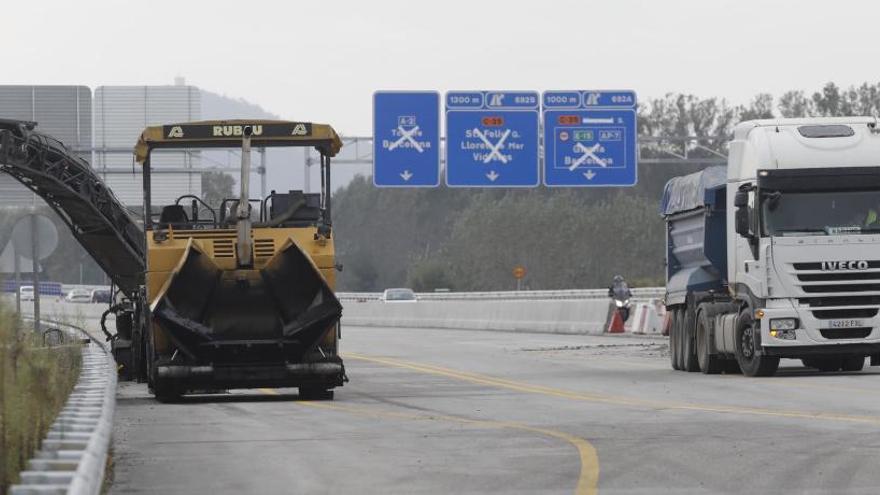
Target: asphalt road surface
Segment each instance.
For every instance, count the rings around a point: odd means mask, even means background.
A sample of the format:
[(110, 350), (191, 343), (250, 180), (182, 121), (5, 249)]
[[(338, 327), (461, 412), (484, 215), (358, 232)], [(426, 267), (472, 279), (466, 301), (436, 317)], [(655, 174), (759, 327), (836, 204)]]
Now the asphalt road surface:
[(142, 384), (123, 384), (119, 389), (114, 442), (113, 493), (399, 493), (403, 494), (478, 493), (763, 493), (880, 493), (880, 410), (880, 368), (867, 368), (861, 373), (818, 374), (786, 361), (777, 377), (761, 379), (671, 371), (664, 340), (632, 337), (594, 337), (439, 330), (345, 328), (342, 345), (351, 382), (337, 391), (335, 402), (298, 402), (295, 390), (258, 390), (189, 398), (178, 404), (157, 404)]

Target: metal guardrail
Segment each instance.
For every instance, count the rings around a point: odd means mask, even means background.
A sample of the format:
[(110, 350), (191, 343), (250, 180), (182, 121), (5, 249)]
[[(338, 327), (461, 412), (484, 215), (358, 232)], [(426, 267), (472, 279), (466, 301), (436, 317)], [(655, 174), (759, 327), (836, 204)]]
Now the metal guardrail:
[[(466, 292), (440, 292), (420, 293), (416, 294), (419, 300), (453, 301), (506, 300), (565, 300), (588, 299), (608, 299), (608, 289), (586, 289), (584, 290), (557, 290), (523, 291)], [(361, 302), (376, 301), (381, 299), (382, 293), (370, 293), (345, 292), (336, 294), (341, 301)], [(633, 299), (638, 300), (662, 298), (665, 293), (665, 287), (651, 287), (649, 288), (632, 288)]]
[(102, 487), (111, 437), (117, 379), (116, 365), (112, 355), (103, 343), (97, 342), (82, 329), (62, 322), (43, 320), (47, 323), (66, 327), (88, 336), (91, 342), (84, 346), (80, 376), (64, 407), (51, 427), (39, 450), (29, 462), (27, 470), (20, 473), (20, 484), (11, 487), (9, 495), (23, 495), (53, 493), (79, 495), (98, 495)]

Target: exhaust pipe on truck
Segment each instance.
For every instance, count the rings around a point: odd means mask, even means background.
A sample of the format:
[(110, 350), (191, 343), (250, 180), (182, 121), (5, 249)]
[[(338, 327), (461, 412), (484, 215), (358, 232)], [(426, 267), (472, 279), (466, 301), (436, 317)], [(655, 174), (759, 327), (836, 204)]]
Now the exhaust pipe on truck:
[(244, 126), (242, 134), (241, 169), (239, 201), (237, 207), (237, 228), (236, 251), (239, 268), (253, 266), (252, 251), (251, 218), (249, 197), (249, 184), (251, 164), (251, 137), (253, 133), (253, 126)]

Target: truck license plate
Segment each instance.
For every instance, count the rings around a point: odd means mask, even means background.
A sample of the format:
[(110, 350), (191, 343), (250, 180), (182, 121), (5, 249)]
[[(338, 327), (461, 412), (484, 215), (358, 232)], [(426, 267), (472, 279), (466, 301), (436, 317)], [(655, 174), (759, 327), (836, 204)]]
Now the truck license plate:
[(837, 329), (838, 328), (850, 328), (861, 327), (865, 326), (863, 320), (853, 319), (839, 319), (835, 320), (829, 320), (829, 327)]

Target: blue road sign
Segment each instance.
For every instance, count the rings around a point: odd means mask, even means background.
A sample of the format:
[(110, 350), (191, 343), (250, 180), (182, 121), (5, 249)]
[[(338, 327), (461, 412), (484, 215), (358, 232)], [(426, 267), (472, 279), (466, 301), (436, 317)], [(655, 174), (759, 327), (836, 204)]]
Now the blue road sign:
[(587, 187), (592, 186), (634, 186), (637, 181), (637, 159), (636, 96), (633, 91), (548, 91), (543, 94), (544, 140), (544, 185), (551, 186)]
[(446, 183), (451, 187), (533, 187), (539, 185), (538, 139), (539, 117), (539, 94), (533, 91), (458, 91), (446, 93)]
[(435, 187), (439, 185), (440, 147), (439, 93), (434, 91), (415, 92), (377, 91), (374, 95), (373, 135), (374, 139), (373, 168), (373, 183), (378, 187)]

